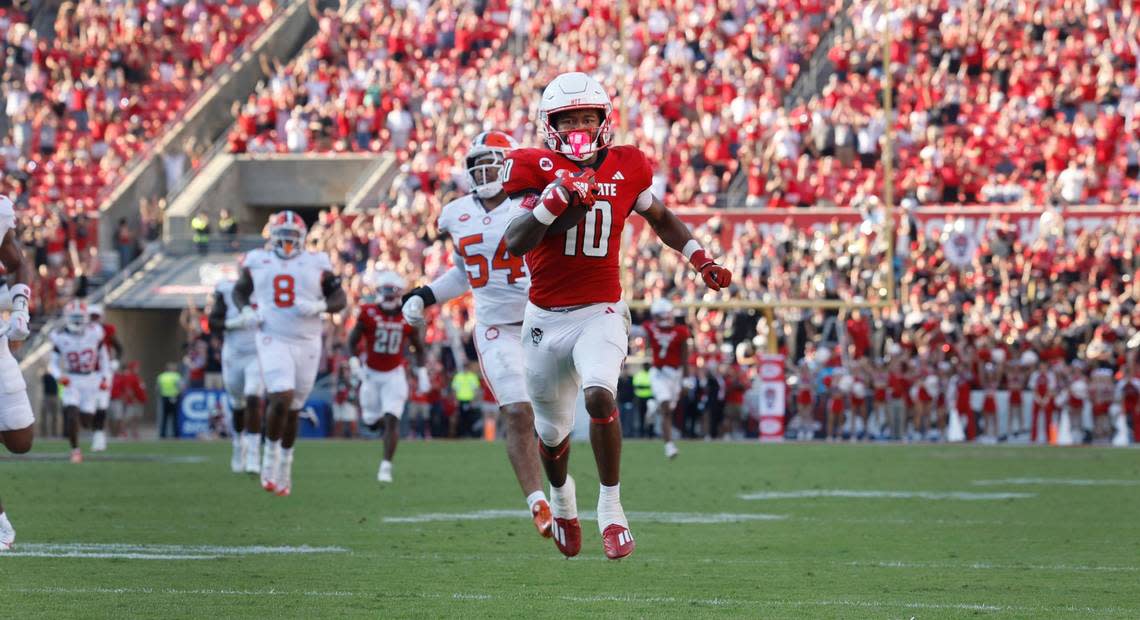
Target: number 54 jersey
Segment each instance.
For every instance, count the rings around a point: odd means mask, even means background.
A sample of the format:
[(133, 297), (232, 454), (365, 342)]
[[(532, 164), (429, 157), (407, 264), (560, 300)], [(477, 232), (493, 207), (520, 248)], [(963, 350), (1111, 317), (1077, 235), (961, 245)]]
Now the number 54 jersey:
[[(539, 307), (552, 308), (598, 303), (614, 303), (621, 299), (619, 264), (622, 232), (626, 221), (633, 211), (644, 211), (652, 205), (651, 185), (653, 168), (645, 154), (634, 146), (616, 146), (603, 150), (591, 167), (595, 169), (597, 185), (596, 202), (579, 223), (564, 234), (547, 236), (525, 256), (531, 275), (530, 301)], [(558, 169), (577, 174), (581, 167), (561, 154), (547, 149), (515, 149), (509, 153), (504, 164), (503, 187), (515, 204), (511, 218), (522, 214), (519, 209), (532, 210), (537, 203), (538, 195), (556, 176)]]
[(530, 279), (523, 259), (512, 255), (506, 248), (505, 233), (511, 218), (510, 205), (505, 203), (490, 211), (486, 210), (481, 202), (472, 195), (467, 195), (444, 205), (438, 223), (439, 232), (450, 235), (455, 251), (453, 263), (464, 270), (474, 298), (476, 319), (482, 325), (503, 325), (521, 322), (526, 305)]
[(304, 316), (295, 307), (299, 300), (319, 301), (324, 299), (321, 283), (324, 273), (333, 271), (328, 254), (305, 251), (289, 259), (283, 259), (270, 250), (259, 249), (249, 252), (241, 265), (249, 270), (254, 284), (253, 300), (263, 320), (259, 332), (290, 341), (302, 341), (319, 340), (322, 332), (322, 320), (320, 315)]

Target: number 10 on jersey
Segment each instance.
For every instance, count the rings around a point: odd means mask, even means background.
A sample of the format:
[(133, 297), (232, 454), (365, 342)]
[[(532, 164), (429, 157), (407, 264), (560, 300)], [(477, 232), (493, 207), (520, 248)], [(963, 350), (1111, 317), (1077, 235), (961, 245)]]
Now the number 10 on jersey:
[(567, 230), (565, 239), (564, 254), (568, 256), (574, 256), (580, 254), (589, 257), (605, 257), (608, 253), (609, 243), (613, 225), (612, 206), (610, 202), (598, 200), (579, 224)]

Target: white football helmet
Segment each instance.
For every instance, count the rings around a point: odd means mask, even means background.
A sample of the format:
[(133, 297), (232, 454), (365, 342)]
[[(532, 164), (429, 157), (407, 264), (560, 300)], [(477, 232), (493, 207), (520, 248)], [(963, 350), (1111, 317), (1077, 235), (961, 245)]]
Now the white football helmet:
[[(612, 139), (612, 102), (605, 90), (596, 80), (581, 72), (562, 73), (549, 83), (543, 93), (538, 112), (538, 126), (542, 133), (542, 138), (547, 148), (561, 153), (571, 160), (584, 161), (600, 150), (610, 146)], [(560, 112), (580, 109), (597, 109), (601, 115), (601, 121), (593, 136), (579, 129), (559, 133), (554, 125), (552, 116)]]
[(87, 305), (84, 301), (76, 299), (68, 303), (65, 307), (64, 312), (65, 328), (70, 332), (77, 334), (82, 333), (86, 328), (90, 320), (90, 311)]
[(401, 304), (401, 296), (406, 288), (406, 281), (394, 271), (384, 270), (383, 271), (373, 272), (368, 279), (368, 283), (375, 292), (377, 297), (377, 304), (386, 311), (393, 311), (399, 308)]
[(481, 133), (475, 137), (466, 155), (465, 164), (468, 182), (472, 190), (479, 198), (488, 199), (497, 195), (503, 190), (503, 166), (508, 152), (519, 147), (511, 136), (499, 131), (489, 131)]
[(674, 308), (671, 302), (662, 298), (654, 301), (650, 307), (650, 313), (652, 317), (660, 323), (673, 322), (674, 318)]
[(307, 230), (307, 226), (299, 215), (292, 211), (286, 210), (273, 215), (270, 220), (269, 235), (271, 245), (274, 251), (280, 258), (289, 259), (298, 255), (303, 249)]
[(1022, 354), (1020, 359), (1021, 365), (1026, 366), (1033, 366), (1037, 364), (1039, 359), (1036, 353), (1030, 350), (1031, 351), (1026, 351)]
[(89, 304), (88, 307), (88, 311), (92, 321), (96, 322), (101, 321), (104, 315), (103, 308), (101, 304)]
[(1075, 398), (1084, 399), (1088, 398), (1088, 383), (1082, 379), (1078, 379), (1070, 385), (1070, 390)]

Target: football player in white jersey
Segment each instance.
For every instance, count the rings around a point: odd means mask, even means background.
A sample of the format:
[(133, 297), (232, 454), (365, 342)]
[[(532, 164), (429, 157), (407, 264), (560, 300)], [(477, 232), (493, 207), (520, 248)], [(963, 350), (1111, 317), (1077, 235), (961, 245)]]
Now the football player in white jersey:
[[(22, 454), (29, 451), (33, 443), (34, 417), (22, 373), (10, 347), (19, 348), (19, 343), (29, 336), (29, 311), (30, 289), (27, 284), (33, 276), (31, 261), (25, 259), (22, 248), (16, 236), (16, 219), (13, 202), (6, 196), (0, 195), (0, 264), (13, 283), (8, 284), (0, 280), (0, 309), (9, 311), (7, 326), (0, 326), (0, 441), (12, 454)], [(0, 552), (10, 549), (15, 539), (15, 532), (0, 502)]]
[(298, 415), (314, 385), (321, 355), (322, 313), (338, 313), (346, 307), (347, 299), (338, 277), (333, 274), (328, 254), (306, 251), (304, 247), (307, 228), (300, 216), (291, 211), (283, 211), (271, 216), (269, 228), (269, 248), (249, 252), (244, 259), (240, 276), (233, 290), (233, 300), (242, 318), (234, 326), (257, 327), (256, 348), (265, 390), (268, 395), (266, 434), (268, 444), (263, 452), (261, 471), (261, 486), (281, 497), (290, 495), (293, 448), (297, 433)]
[(551, 536), (552, 519), (548, 502), (542, 487), (542, 477), (534, 441), (534, 414), (525, 386), (521, 329), (530, 281), (524, 260), (507, 252), (504, 235), (509, 220), (502, 177), (507, 152), (516, 147), (513, 139), (501, 132), (492, 131), (478, 134), (465, 157), (467, 176), (472, 192), (444, 206), (439, 221), (439, 231), (450, 236), (454, 248), (453, 267), (429, 285), (415, 288), (404, 297), (403, 315), (414, 326), (423, 326), (425, 307), (459, 297), (470, 289), (475, 299), (476, 325), (474, 339), (482, 372), (507, 422), (507, 453), (539, 533), (545, 537)]
[[(96, 417), (99, 394), (106, 379), (103, 369), (109, 367), (110, 359), (105, 343), (105, 333), (100, 325), (91, 323), (87, 304), (81, 300), (72, 300), (64, 309), (65, 327), (56, 330), (50, 336), (54, 348), (48, 370), (62, 387), (62, 399), (64, 418), (71, 448), (71, 463), (82, 463), (82, 453), (78, 446), (79, 425), (97, 432), (102, 430)], [(93, 450), (97, 440), (93, 438)]]
[(259, 473), (261, 433), (260, 411), (262, 390), (260, 366), (257, 359), (256, 328), (247, 325), (233, 299), (234, 280), (225, 279), (217, 283), (209, 319), (210, 332), (223, 335), (222, 356), (223, 383), (230, 402), (233, 425), (233, 451), (231, 461), (231, 471), (235, 473)]

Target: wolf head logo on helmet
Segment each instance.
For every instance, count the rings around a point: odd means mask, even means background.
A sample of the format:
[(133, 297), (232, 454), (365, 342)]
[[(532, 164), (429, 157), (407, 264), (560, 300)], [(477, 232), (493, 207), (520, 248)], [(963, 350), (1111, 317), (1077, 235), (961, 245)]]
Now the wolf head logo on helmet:
[[(612, 141), (612, 102), (603, 87), (586, 73), (574, 72), (560, 74), (544, 90), (539, 108), (538, 123), (546, 147), (558, 152), (575, 161), (584, 161), (599, 151), (610, 146)], [(590, 129), (576, 128), (561, 132), (557, 128), (556, 118), (559, 113), (583, 109), (595, 109), (601, 116), (599, 126)]]
[(269, 232), (270, 244), (276, 255), (284, 259), (289, 259), (295, 257), (303, 251), (305, 239), (307, 234), (307, 226), (299, 215), (292, 211), (286, 210), (273, 215), (270, 220)]
[(490, 199), (503, 191), (504, 164), (507, 153), (518, 146), (515, 140), (507, 134), (497, 131), (490, 131), (477, 134), (465, 157), (467, 179), (472, 191), (481, 199)]

